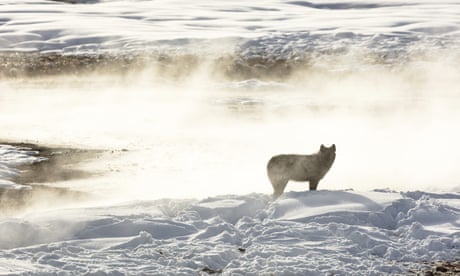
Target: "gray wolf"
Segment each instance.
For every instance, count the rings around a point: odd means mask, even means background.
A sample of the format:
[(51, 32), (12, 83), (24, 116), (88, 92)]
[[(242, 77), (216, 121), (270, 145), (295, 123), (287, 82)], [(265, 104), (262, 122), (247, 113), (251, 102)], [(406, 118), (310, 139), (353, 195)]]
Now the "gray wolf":
[(287, 184), (290, 180), (295, 181), (308, 181), (310, 190), (316, 190), (319, 182), (330, 169), (335, 159), (336, 153), (336, 147), (334, 143), (331, 147), (320, 146), (319, 152), (309, 155), (285, 154), (273, 156), (269, 161), (267, 165), (267, 173), (274, 190), (273, 196), (276, 198), (282, 194)]

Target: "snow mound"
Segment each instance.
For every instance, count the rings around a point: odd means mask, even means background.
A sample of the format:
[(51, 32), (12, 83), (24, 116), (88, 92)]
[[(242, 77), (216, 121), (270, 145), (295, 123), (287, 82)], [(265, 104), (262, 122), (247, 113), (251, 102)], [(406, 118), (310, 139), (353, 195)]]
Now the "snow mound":
[(205, 272), (218, 272), (244, 275), (279, 274), (313, 275), (325, 273), (363, 275), (404, 274), (411, 268), (421, 268), (422, 261), (451, 260), (460, 254), (460, 209), (456, 207), (460, 202), (460, 194), (433, 194), (421, 192), (400, 193), (384, 191), (361, 192), (347, 191), (317, 191), (313, 192), (289, 192), (274, 202), (269, 195), (260, 194), (220, 196), (199, 200), (165, 200), (134, 202), (104, 207), (63, 210), (45, 213), (30, 214), (22, 218), (0, 220), (0, 261), (3, 273), (78, 273), (137, 274), (155, 271), (165, 275), (184, 275)]

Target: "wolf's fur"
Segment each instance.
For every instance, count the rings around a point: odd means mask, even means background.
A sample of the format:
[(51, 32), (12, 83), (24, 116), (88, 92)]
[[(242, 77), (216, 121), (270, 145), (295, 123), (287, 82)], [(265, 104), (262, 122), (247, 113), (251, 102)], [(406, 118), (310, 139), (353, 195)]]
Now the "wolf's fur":
[(334, 144), (330, 148), (321, 145), (319, 152), (311, 155), (296, 155), (292, 154), (286, 155), (278, 155), (271, 158), (267, 165), (267, 173), (274, 190), (274, 198), (279, 197), (283, 192), (289, 180), (298, 181), (308, 181), (309, 183), (310, 190), (316, 190), (318, 183), (325, 175), (329, 170), (335, 159), (336, 148)]

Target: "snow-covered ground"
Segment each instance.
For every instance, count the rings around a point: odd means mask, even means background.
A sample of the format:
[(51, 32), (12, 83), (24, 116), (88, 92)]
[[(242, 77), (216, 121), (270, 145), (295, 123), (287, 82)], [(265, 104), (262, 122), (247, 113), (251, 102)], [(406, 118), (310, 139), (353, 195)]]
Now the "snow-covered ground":
[(338, 50), (349, 44), (400, 51), (409, 45), (419, 47), (421, 41), (428, 41), (440, 47), (450, 39), (458, 38), (460, 30), (460, 9), (456, 1), (444, 1), (428, 0), (408, 1), (390, 0), (377, 2), (373, 1), (352, 0), (346, 1), (326, 0), (313, 2), (276, 0), (260, 1), (198, 1), (170, 0), (130, 0), (73, 1), (80, 4), (71, 5), (57, 1), (35, 0), (23, 0), (15, 1), (3, 0), (0, 8), (0, 50), (5, 51), (31, 51), (54, 52), (71, 54), (78, 53), (97, 53), (103, 51), (135, 51), (162, 48), (192, 48), (194, 53), (201, 49), (221, 51), (227, 47), (231, 48), (242, 41), (248, 40), (248, 43), (275, 55), (282, 53), (293, 54), (297, 51), (316, 49), (327, 51)]
[[(93, 177), (40, 184), (90, 193), (91, 201), (68, 202), (65, 206), (46, 197), (34, 197), (34, 204), (0, 216), (0, 275), (134, 275), (190, 275), (213, 273), (236, 275), (367, 275), (407, 274), (435, 261), (460, 261), (460, 148), (460, 110), (460, 2), (439, 0), (387, 1), (338, 0), (306, 1), (262, 0), (258, 1), (110, 0), (47, 1), (43, 0), (0, 0), (0, 70), (0, 142), (32, 142), (40, 145), (102, 150), (104, 154), (90, 160), (70, 162), (64, 165), (94, 173)], [(289, 183), (285, 195), (274, 201), (264, 167), (272, 155), (282, 153), (314, 153), (321, 144), (337, 144), (337, 160), (319, 186), (320, 191), (305, 191), (306, 184)], [(0, 144), (0, 197), (12, 192), (31, 191), (37, 183), (14, 183), (24, 165), (47, 161), (34, 149)], [(91, 58), (113, 59), (122, 56), (115, 64), (123, 73), (71, 74), (72, 62), (91, 62)], [(19, 68), (59, 67), (31, 77), (23, 76)], [(143, 68), (133, 69), (122, 62), (144, 57)]]
[(29, 214), (15, 218), (5, 218), (0, 221), (0, 246), (5, 249), (0, 251), (0, 273), (75, 274), (129, 275), (136, 274), (175, 275), (194, 275), (206, 272), (220, 272), (226, 275), (369, 275), (408, 274), (410, 269), (416, 271), (424, 266), (425, 261), (458, 259), (460, 252), (460, 194), (433, 194), (421, 192), (398, 193), (385, 190), (369, 192), (339, 191), (322, 190), (314, 192), (290, 192), (273, 202), (268, 195), (259, 194), (218, 196), (200, 200), (167, 199), (154, 201), (138, 201), (110, 206), (61, 210)]

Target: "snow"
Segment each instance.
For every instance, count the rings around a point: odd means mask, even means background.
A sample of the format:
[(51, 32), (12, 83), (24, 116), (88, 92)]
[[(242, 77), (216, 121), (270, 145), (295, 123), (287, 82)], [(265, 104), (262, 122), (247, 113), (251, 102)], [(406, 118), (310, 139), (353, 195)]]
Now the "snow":
[[(407, 273), (408, 269), (420, 269), (425, 261), (456, 260), (460, 253), (460, 193), (396, 192), (385, 188), (372, 191), (326, 190), (284, 193), (278, 200), (273, 200), (271, 195), (256, 193), (244, 195), (223, 195), (199, 199), (166, 199), (94, 204), (84, 207), (37, 209), (13, 216), (0, 217), (0, 275), (25, 274), (104, 274), (117, 275), (155, 273), (166, 275), (186, 275), (209, 272), (220, 272), (227, 275), (293, 274), (297, 275), (338, 274), (371, 275)], [(21, 164), (44, 161), (37, 153), (29, 148), (0, 145), (3, 168), (0, 178), (5, 179), (19, 173), (14, 167)]]
[[(0, 275), (131, 275), (136, 274), (187, 275), (220, 273), (226, 275), (403, 275), (423, 267), (427, 261), (459, 261), (460, 243), (459, 142), (458, 86), (460, 47), (460, 4), (455, 1), (431, 0), (403, 1), (396, 0), (378, 1), (349, 0), (299, 1), (269, 0), (260, 1), (108, 0), (54, 1), (40, 0), (3, 0), (0, 4), (0, 53), (20, 56), (26, 53), (69, 55), (154, 55), (172, 57), (172, 68), (189, 66), (181, 56), (191, 55), (202, 63), (183, 79), (156, 77), (155, 67), (122, 76), (54, 76), (3, 78), (0, 87), (0, 138), (15, 142), (36, 141), (40, 144), (107, 150), (96, 160), (85, 160), (68, 166), (101, 173), (91, 178), (41, 184), (91, 193), (97, 200), (60, 205), (45, 197), (36, 199), (33, 206), (0, 217)], [(290, 183), (281, 197), (274, 201), (264, 167), (269, 157), (281, 153), (311, 153), (322, 143), (338, 144), (337, 160), (317, 191), (305, 191), (305, 184)], [(35, 183), (24, 185), (14, 182), (24, 165), (47, 161), (31, 148), (0, 144), (0, 193), (33, 191)], [(252, 61), (256, 70), (266, 70), (269, 62), (281, 61), (281, 70), (299, 68), (286, 79), (278, 76), (220, 79), (213, 77), (212, 61), (231, 57), (238, 71)]]
[[(260, 275), (265, 273), (306, 275), (322, 273), (376, 275), (384, 273), (404, 274), (410, 268), (422, 267), (422, 261), (457, 259), (460, 252), (460, 211), (442, 202), (443, 194), (431, 194), (417, 192), (421, 197), (408, 193), (376, 191), (366, 192), (321, 190), (314, 192), (288, 192), (274, 202), (269, 195), (258, 194), (217, 196), (199, 200), (165, 200), (133, 202), (106, 206), (60, 210), (28, 214), (16, 219), (0, 219), (0, 250), (1, 273), (78, 273), (132, 274), (153, 272), (164, 274), (196, 274), (206, 268), (226, 274)], [(458, 202), (460, 194), (449, 194), (449, 198)]]
[(21, 172), (15, 168), (21, 165), (29, 164), (45, 160), (45, 158), (38, 156), (38, 152), (32, 150), (27, 148), (16, 147), (8, 145), (0, 145), (0, 189), (30, 189), (30, 186), (17, 184), (12, 180)]
[[(297, 275), (338, 274), (371, 275), (407, 273), (409, 268), (415, 269), (423, 267), (423, 261), (456, 260), (460, 253), (460, 193), (395, 192), (385, 188), (367, 192), (348, 190), (326, 190), (286, 193), (276, 200), (265, 194), (223, 195), (201, 199), (168, 199), (135, 201), (51, 210), (31, 210), (21, 215), (0, 218), (0, 274), (103, 274), (118, 275), (152, 273), (167, 275), (186, 275), (209, 272), (220, 272), (227, 275), (293, 274)], [(21, 164), (42, 161), (37, 153), (27, 148), (0, 145), (3, 168), (0, 178), (5, 179), (18, 173), (14, 167)]]
[(221, 48), (224, 43), (229, 50), (241, 43), (260, 44), (262, 39), (267, 54), (274, 56), (280, 52), (289, 53), (301, 52), (315, 48), (326, 51), (332, 48), (341, 48), (352, 40), (356, 44), (367, 44), (372, 48), (389, 48), (393, 47), (391, 42), (398, 41), (399, 46), (407, 46), (426, 39), (444, 40), (457, 39), (460, 33), (460, 10), (456, 1), (414, 1), (404, 2), (393, 0), (377, 3), (373, 1), (364, 2), (359, 0), (343, 1), (323, 1), (319, 2), (269, 0), (262, 3), (243, 1), (213, 1), (193, 2), (180, 0), (142, 1), (73, 1), (80, 4), (71, 5), (52, 1), (23, 1), (3, 1), (0, 7), (0, 20), (2, 27), (0, 34), (0, 50), (5, 51), (32, 51), (66, 53), (97, 53), (107, 51), (125, 52), (150, 50), (164, 47), (169, 48), (184, 48), (188, 51), (197, 52), (204, 48), (207, 53), (213, 48)]

